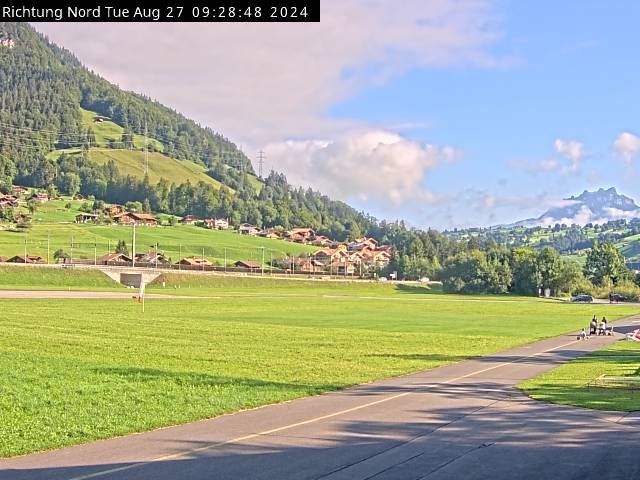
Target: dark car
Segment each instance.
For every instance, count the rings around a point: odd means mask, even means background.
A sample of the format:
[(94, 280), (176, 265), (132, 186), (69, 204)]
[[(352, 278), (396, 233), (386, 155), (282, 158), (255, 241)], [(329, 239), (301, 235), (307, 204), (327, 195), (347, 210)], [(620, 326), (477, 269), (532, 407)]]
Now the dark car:
[(617, 303), (626, 301), (626, 297), (623, 295), (615, 293), (610, 293), (609, 295), (609, 299), (610, 303)]
[(591, 295), (585, 294), (579, 294), (581, 295), (577, 295), (571, 300), (574, 302), (585, 303), (589, 303), (593, 302), (593, 298)]

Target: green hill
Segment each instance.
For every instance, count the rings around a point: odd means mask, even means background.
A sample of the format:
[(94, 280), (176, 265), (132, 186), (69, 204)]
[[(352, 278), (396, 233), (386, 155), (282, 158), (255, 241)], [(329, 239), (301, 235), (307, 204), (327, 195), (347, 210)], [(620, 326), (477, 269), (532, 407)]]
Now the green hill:
[[(156, 152), (148, 152), (148, 175), (151, 183), (155, 184), (162, 178), (178, 184), (188, 182), (195, 183), (202, 181), (217, 188), (221, 187), (219, 182), (207, 175), (203, 166), (187, 160), (177, 160)], [(99, 165), (105, 165), (110, 161), (114, 161), (122, 175), (131, 175), (140, 179), (144, 178), (146, 171), (146, 160), (144, 152), (140, 151), (130, 150), (99, 148), (91, 148), (88, 153), (89, 160)], [(80, 156), (80, 149), (65, 149), (51, 152), (47, 158), (56, 159), (63, 153)]]

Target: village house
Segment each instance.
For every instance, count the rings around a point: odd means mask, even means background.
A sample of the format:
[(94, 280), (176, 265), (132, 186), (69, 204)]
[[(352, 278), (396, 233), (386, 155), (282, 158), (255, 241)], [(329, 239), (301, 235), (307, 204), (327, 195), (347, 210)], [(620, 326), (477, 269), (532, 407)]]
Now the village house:
[(159, 221), (149, 214), (142, 213), (128, 212), (123, 212), (123, 213), (113, 216), (113, 220), (120, 224), (132, 224), (150, 226), (157, 226)]
[(346, 249), (340, 249), (336, 248), (334, 249), (328, 248), (324, 248), (313, 253), (312, 255), (313, 259), (318, 261), (326, 265), (327, 264), (345, 259), (348, 255)]
[(182, 259), (178, 264), (189, 267), (210, 267), (214, 264), (209, 260), (205, 258), (201, 257), (188, 257)]
[(91, 223), (95, 223), (99, 217), (99, 215), (90, 213), (84, 213), (84, 212), (75, 216), (75, 223), (82, 224)]
[(258, 233), (258, 236), (265, 238), (272, 239), (279, 239), (280, 237), (279, 233), (274, 229), (264, 229)]
[(325, 236), (321, 235), (316, 235), (311, 243), (313, 245), (322, 247), (326, 247), (331, 245), (332, 243), (331, 239)]
[(3, 263), (8, 261), (9, 257), (5, 256), (0, 256), (0, 263)]
[(124, 213), (124, 208), (122, 205), (114, 204), (105, 209), (105, 213), (109, 214), (108, 215), (113, 217), (120, 214)]
[(135, 255), (136, 260), (136, 264), (162, 265), (166, 265), (170, 263), (169, 259), (165, 257), (164, 253), (160, 252), (149, 252), (145, 253), (139, 253)]
[(234, 263), (235, 267), (251, 271), (255, 271), (261, 269), (261, 265), (257, 262), (250, 260), (239, 260)]
[(350, 262), (346, 261), (346, 259), (342, 259), (342, 261), (332, 262), (330, 266), (330, 272), (334, 274), (341, 275), (354, 275), (356, 272), (356, 268), (354, 264)]
[(11, 190), (12, 194), (15, 195), (23, 195), (28, 193), (29, 191), (26, 187), (20, 186), (13, 186)]
[(82, 200), (84, 200), (85, 197), (81, 194), (79, 193), (75, 193), (77, 194), (73, 195), (72, 199), (77, 201)]
[(25, 256), (14, 256), (6, 260), (6, 262), (11, 263), (36, 264), (45, 264), (46, 262), (42, 257), (35, 255), (29, 255)]
[(206, 219), (203, 223), (205, 227), (206, 228), (218, 230), (225, 230), (229, 228), (229, 224), (227, 219), (218, 219), (212, 218), (210, 219)]
[(242, 223), (239, 227), (238, 230), (239, 234), (244, 235), (256, 235), (261, 231), (258, 228), (250, 224), (246, 223)]
[(29, 200), (34, 200), (40, 203), (45, 203), (49, 201), (49, 197), (47, 193), (45, 192), (34, 192), (29, 198)]
[(391, 259), (391, 255), (388, 251), (384, 250), (377, 250), (369, 257), (368, 262), (378, 268), (384, 268), (389, 264)]
[(361, 250), (367, 248), (374, 250), (378, 247), (378, 243), (375, 239), (366, 237), (360, 237), (354, 241), (349, 244), (349, 250)]
[(132, 263), (132, 258), (124, 253), (113, 252), (115, 253), (110, 253), (101, 257), (96, 260), (99, 265), (112, 265), (128, 263)]
[(193, 215), (187, 215), (181, 219), (180, 223), (184, 225), (194, 225), (198, 223), (198, 218)]
[(306, 243), (311, 241), (315, 237), (315, 233), (313, 229), (306, 227), (296, 228), (290, 230), (285, 233), (285, 238), (290, 241), (298, 243)]
[(311, 273), (311, 274), (323, 272), (324, 268), (324, 264), (317, 260), (304, 260), (298, 264), (298, 270), (302, 273)]

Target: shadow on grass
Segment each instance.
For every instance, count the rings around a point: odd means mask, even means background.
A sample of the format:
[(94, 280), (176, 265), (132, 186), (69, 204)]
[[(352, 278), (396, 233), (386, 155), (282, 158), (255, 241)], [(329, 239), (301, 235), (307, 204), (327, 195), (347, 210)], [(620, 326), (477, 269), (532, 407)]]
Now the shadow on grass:
[(419, 294), (421, 295), (430, 294), (430, 295), (442, 293), (441, 289), (434, 290), (434, 289), (426, 286), (416, 285), (399, 284), (395, 286), (396, 292), (407, 294)]
[[(102, 442), (100, 451), (68, 451), (59, 456), (56, 451), (26, 463), (24, 457), (0, 466), (0, 480), (60, 480), (72, 478), (103, 478), (123, 480), (216, 479), (252, 479), (256, 480), (318, 478), (464, 478), (469, 480), (504, 479), (580, 478), (586, 480), (637, 478), (640, 449), (637, 432), (619, 424), (600, 420), (590, 412), (553, 408), (544, 404), (530, 402), (511, 408), (479, 408), (473, 405), (455, 404), (416, 408), (397, 418), (346, 418), (332, 422), (331, 428), (304, 425), (292, 430), (289, 435), (263, 435), (229, 443), (192, 439), (181, 430), (165, 430), (153, 440), (158, 451), (184, 452), (166, 459), (144, 462), (154, 454), (138, 455), (142, 462), (117, 461), (117, 451), (125, 452), (128, 438), (116, 439), (111, 450), (108, 443)], [(461, 387), (456, 394), (465, 398), (467, 392)], [(136, 435), (129, 447), (134, 448), (140, 437)], [(51, 461), (50, 455), (62, 462)], [(113, 459), (99, 461), (106, 456)]]
[(211, 375), (199, 372), (180, 372), (149, 368), (121, 367), (105, 367), (92, 369), (99, 374), (117, 376), (132, 382), (144, 382), (169, 381), (182, 386), (212, 386), (230, 386), (246, 388), (286, 389), (313, 394), (330, 390), (336, 390), (343, 387), (343, 385), (329, 384), (311, 385), (299, 383), (288, 383), (246, 378)]

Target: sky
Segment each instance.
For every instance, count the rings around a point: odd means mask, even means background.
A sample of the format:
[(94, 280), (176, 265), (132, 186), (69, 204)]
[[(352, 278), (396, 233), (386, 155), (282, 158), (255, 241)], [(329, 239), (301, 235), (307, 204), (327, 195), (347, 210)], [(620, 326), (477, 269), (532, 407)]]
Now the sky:
[(452, 228), (501, 224), (537, 216), (584, 190), (614, 187), (633, 198), (639, 198), (640, 124), (640, 63), (638, 59), (640, 2), (577, 0), (524, 2), (509, 0), (322, 0), (322, 22), (314, 24), (88, 24), (38, 23), (33, 26), (55, 42), (73, 51), (86, 66), (123, 88), (146, 94), (229, 137), (255, 162), (260, 149), (266, 152), (265, 168), (283, 172), (293, 184), (315, 188), (379, 218), (403, 219), (415, 227)]

